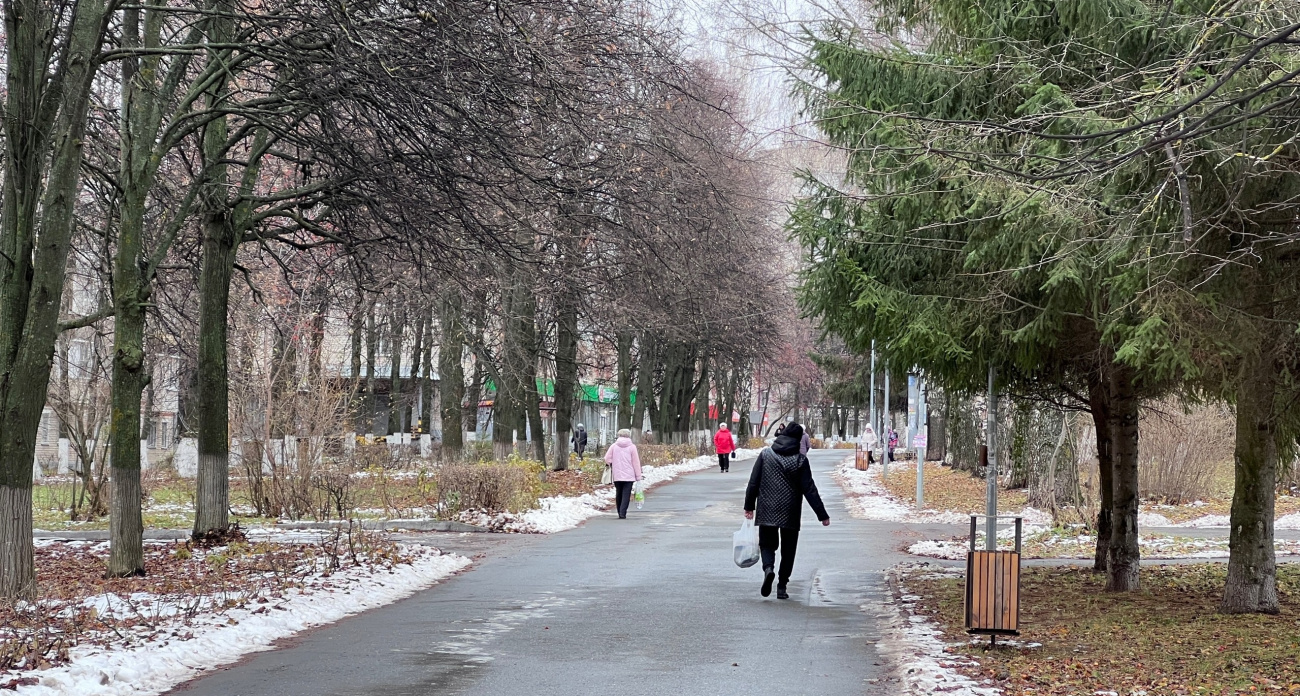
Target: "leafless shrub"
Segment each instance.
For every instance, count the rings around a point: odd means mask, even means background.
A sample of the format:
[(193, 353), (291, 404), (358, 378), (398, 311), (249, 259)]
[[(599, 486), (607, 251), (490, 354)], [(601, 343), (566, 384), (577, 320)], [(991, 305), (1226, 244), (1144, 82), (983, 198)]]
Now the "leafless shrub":
[(540, 463), (511, 456), (505, 463), (449, 463), (441, 465), (433, 473), (435, 511), (439, 517), (453, 518), (463, 511), (482, 511), (490, 514), (526, 509), (535, 505), (540, 492), (540, 475), (544, 468)]
[(1142, 494), (1147, 499), (1173, 504), (1180, 504), (1207, 497), (1212, 493), (1212, 480), (1215, 469), (1232, 458), (1234, 437), (1232, 426), (1233, 417), (1228, 407), (1220, 405), (1197, 406), (1186, 409), (1175, 403), (1160, 403), (1144, 409), (1140, 422), (1140, 478)]

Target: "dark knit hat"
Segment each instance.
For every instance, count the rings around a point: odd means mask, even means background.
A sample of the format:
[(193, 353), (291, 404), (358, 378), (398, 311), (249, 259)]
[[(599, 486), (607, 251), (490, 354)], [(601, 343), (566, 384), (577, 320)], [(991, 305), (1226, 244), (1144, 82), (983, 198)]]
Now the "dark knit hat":
[(785, 428), (782, 434), (785, 436), (798, 440), (802, 438), (804, 431), (803, 427), (799, 424), (797, 422), (791, 421)]

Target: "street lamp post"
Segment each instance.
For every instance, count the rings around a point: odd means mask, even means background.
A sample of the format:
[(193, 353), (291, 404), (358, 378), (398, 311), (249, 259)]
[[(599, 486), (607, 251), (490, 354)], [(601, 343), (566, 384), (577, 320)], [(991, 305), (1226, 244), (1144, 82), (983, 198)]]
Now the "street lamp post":
[(876, 411), (876, 396), (875, 392), (876, 384), (876, 358), (875, 341), (873, 338), (872, 343), (870, 365), (870, 380), (869, 413), (868, 418), (869, 426), (875, 435), (879, 438), (879, 431), (877, 430)]
[(923, 473), (928, 435), (927, 424), (927, 403), (924, 378), (921, 374), (917, 376), (917, 405), (916, 432), (912, 443), (916, 448), (917, 461), (916, 480), (917, 510), (924, 509), (924, 486)]
[(889, 367), (887, 362), (884, 367), (884, 389), (883, 406), (881, 430), (880, 431), (883, 444), (882, 451), (882, 477), (888, 477), (888, 465), (890, 457), (888, 431), (891, 426), (889, 422), (890, 418), (890, 382)]

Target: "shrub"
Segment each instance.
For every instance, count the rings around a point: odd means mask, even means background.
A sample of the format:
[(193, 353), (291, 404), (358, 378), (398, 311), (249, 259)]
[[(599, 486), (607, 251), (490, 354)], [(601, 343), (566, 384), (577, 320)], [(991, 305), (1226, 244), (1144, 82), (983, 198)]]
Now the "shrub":
[(761, 449), (765, 447), (766, 443), (764, 439), (760, 437), (750, 437), (745, 444), (746, 449)]
[(676, 463), (684, 459), (690, 459), (700, 455), (697, 446), (690, 444), (678, 444), (676, 445), (638, 445), (638, 452), (642, 465), (662, 466)]
[(1185, 411), (1180, 404), (1164, 402), (1143, 409), (1140, 424), (1140, 479), (1143, 496), (1148, 499), (1173, 504), (1181, 504), (1213, 495), (1212, 485), (1215, 469), (1232, 459), (1234, 442), (1233, 417), (1227, 406), (1199, 406)]
[(510, 511), (515, 512), (536, 507), (541, 491), (541, 474), (545, 470), (542, 463), (513, 455), (504, 462), (446, 463), (433, 470), (433, 479), (435, 515), (444, 518), (454, 518), (464, 511), (481, 511), (491, 514)]

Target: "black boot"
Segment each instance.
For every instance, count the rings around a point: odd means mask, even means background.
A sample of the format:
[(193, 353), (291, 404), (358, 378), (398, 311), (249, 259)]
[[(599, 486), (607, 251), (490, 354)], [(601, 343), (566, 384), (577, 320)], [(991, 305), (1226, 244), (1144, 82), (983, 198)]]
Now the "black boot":
[(789, 595), (786, 588), (786, 583), (782, 582), (777, 587), (777, 599), (789, 599)]
[(768, 597), (771, 593), (772, 585), (775, 578), (775, 574), (773, 568), (769, 566), (763, 567), (764, 573), (764, 580), (760, 592), (762, 597)]

